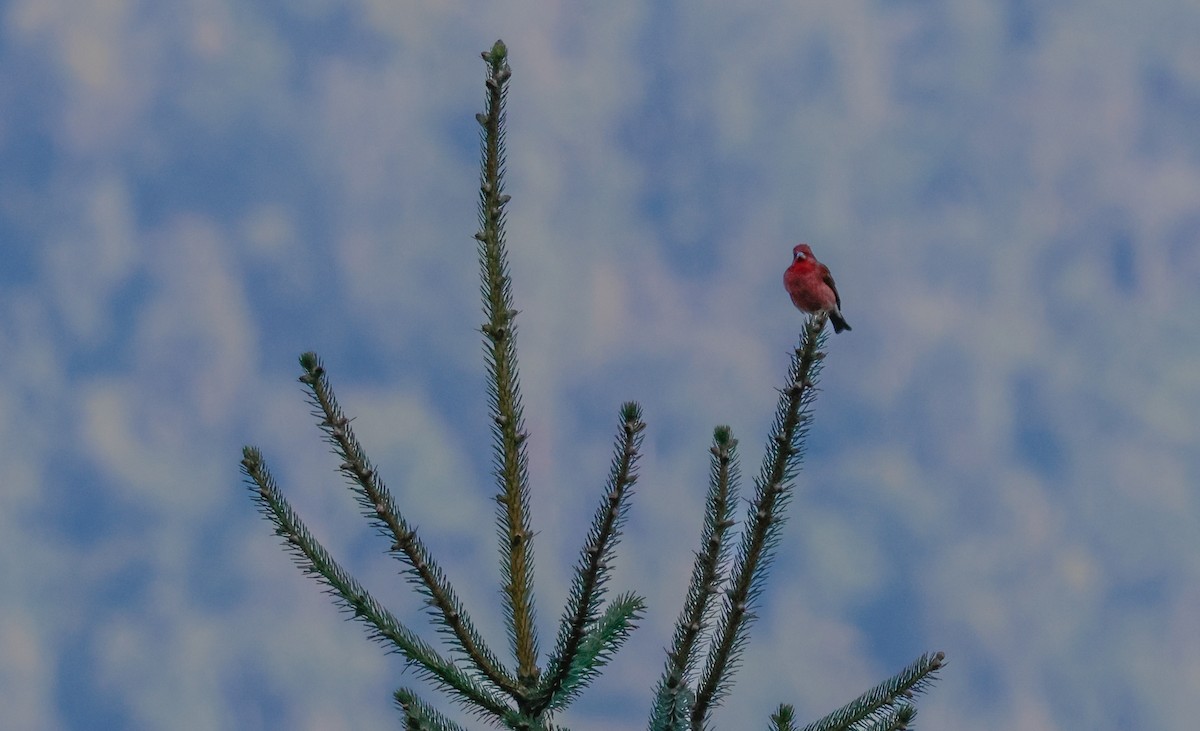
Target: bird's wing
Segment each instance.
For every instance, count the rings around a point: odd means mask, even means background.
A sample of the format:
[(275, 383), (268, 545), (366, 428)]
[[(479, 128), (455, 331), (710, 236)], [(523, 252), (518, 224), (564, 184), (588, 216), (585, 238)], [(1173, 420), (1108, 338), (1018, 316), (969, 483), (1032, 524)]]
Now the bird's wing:
[(833, 292), (835, 296), (835, 301), (839, 310), (841, 305), (840, 298), (837, 288), (830, 271), (826, 266), (822, 265), (821, 272), (823, 281)]

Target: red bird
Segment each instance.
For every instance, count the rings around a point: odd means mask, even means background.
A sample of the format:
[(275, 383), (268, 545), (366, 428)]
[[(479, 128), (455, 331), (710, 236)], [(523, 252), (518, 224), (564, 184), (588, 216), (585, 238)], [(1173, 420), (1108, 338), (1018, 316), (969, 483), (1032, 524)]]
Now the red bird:
[(793, 248), (793, 262), (784, 273), (784, 285), (794, 305), (799, 309), (810, 314), (821, 312), (827, 313), (836, 333), (852, 329), (840, 313), (840, 297), (828, 267), (816, 260), (810, 247), (806, 244), (799, 244)]

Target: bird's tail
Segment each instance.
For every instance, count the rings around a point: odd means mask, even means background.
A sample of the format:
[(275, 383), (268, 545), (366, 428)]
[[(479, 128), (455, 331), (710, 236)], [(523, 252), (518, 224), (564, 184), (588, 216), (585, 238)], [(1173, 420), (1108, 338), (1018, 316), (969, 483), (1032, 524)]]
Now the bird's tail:
[(851, 326), (850, 326), (838, 310), (833, 310), (829, 312), (829, 319), (833, 325), (835, 333), (852, 330)]

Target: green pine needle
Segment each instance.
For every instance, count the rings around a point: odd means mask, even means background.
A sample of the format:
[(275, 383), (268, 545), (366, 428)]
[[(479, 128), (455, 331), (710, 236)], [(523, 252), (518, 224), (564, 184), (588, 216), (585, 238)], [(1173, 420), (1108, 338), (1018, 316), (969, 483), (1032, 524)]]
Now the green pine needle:
[(769, 727), (770, 731), (796, 731), (794, 712), (793, 706), (786, 704), (781, 704), (775, 714), (771, 715), (771, 724)]
[(410, 689), (402, 688), (394, 692), (394, 700), (403, 712), (405, 719), (405, 727), (407, 731), (465, 731), (462, 727), (446, 718), (419, 698)]

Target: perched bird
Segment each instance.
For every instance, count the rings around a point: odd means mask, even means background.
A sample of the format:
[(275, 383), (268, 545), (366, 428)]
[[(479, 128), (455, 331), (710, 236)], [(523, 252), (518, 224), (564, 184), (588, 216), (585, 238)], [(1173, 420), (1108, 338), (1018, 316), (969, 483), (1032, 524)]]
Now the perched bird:
[(793, 261), (784, 273), (784, 285), (793, 303), (798, 309), (811, 314), (822, 312), (827, 313), (836, 333), (852, 329), (840, 312), (840, 297), (829, 269), (815, 258), (810, 247), (802, 243), (793, 248)]

